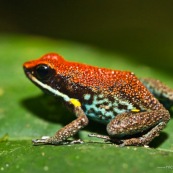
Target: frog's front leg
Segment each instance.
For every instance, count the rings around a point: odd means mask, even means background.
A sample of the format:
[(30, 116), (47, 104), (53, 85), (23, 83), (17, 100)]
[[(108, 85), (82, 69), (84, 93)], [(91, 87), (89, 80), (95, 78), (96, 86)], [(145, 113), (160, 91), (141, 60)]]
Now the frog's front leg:
[[(134, 145), (145, 145), (149, 144), (152, 140), (154, 138), (159, 135), (159, 133), (166, 125), (170, 118), (169, 112), (166, 109), (162, 108), (159, 110), (151, 110), (146, 112), (130, 113), (124, 113), (119, 115), (112, 120), (107, 126), (107, 131), (110, 136), (110, 141), (114, 142), (114, 138), (116, 144), (117, 138), (122, 142), (121, 146)], [(134, 137), (135, 135), (139, 137)]]
[[(73, 121), (69, 124), (64, 127), (58, 131), (56, 133), (53, 137), (44, 138), (44, 137), (41, 139), (32, 140), (35, 145), (42, 144), (55, 144), (53, 145), (59, 144), (63, 144), (63, 141), (65, 141), (70, 137), (74, 136), (81, 128), (85, 127), (88, 123), (88, 119), (81, 107), (79, 102), (76, 99), (74, 104), (74, 102), (73, 102), (69, 103), (74, 105), (74, 113), (76, 114), (77, 118), (77, 119)], [(74, 101), (74, 99), (72, 100)]]

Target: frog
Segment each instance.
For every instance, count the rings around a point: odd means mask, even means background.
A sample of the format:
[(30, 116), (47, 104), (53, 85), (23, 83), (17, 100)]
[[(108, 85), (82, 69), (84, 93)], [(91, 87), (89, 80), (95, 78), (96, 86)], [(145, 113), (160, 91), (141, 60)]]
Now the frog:
[(64, 105), (74, 113), (76, 118), (71, 122), (57, 131), (54, 136), (44, 136), (39, 139), (35, 139), (32, 141), (34, 145), (50, 144), (51, 145), (61, 145), (65, 143), (83, 128), (88, 125), (90, 120), (96, 122), (104, 124), (107, 135), (95, 134), (88, 135), (91, 137), (101, 138), (108, 142), (121, 146), (147, 146), (155, 137), (159, 136), (160, 132), (165, 128), (170, 119), (170, 114), (169, 110), (173, 104), (173, 90), (160, 81), (152, 78), (138, 78), (132, 71), (117, 70), (94, 66), (76, 62), (67, 61), (60, 55), (56, 53), (47, 53), (40, 58), (26, 62), (23, 65), (24, 71), (27, 77), (38, 87), (42, 90), (59, 99), (64, 103)]

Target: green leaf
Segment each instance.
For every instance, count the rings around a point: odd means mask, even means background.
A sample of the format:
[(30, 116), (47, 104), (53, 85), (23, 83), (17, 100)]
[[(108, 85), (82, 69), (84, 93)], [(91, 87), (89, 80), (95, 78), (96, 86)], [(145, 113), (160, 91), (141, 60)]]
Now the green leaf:
[[(68, 60), (80, 62), (108, 68), (128, 70), (135, 72), (139, 76), (158, 78), (173, 88), (172, 76), (164, 72), (153, 69), (137, 62), (133, 62), (127, 57), (89, 46), (65, 41), (56, 41), (38, 37), (13, 35), (12, 36), (2, 35), (0, 37), (0, 126), (0, 171), (9, 172), (27, 173), (32, 172), (76, 172), (74, 173), (97, 172), (151, 172), (155, 171), (160, 172), (173, 169), (172, 158), (173, 160), (173, 135), (172, 131), (173, 121), (171, 120), (161, 134), (150, 144), (151, 148), (139, 147), (125, 147), (121, 148), (111, 144), (107, 144), (102, 141), (88, 137), (88, 133), (93, 133), (106, 134), (105, 127), (99, 124), (92, 122), (84, 129), (80, 131), (76, 138), (80, 138), (87, 142), (83, 144), (52, 146), (48, 145), (44, 146), (33, 146), (31, 140), (43, 136), (51, 136), (59, 129), (76, 118), (58, 102), (52, 97), (45, 95), (26, 78), (22, 69), (22, 65), (25, 61), (37, 58), (48, 52), (57, 52), (63, 56)], [(97, 142), (90, 142), (90, 140), (95, 141)]]

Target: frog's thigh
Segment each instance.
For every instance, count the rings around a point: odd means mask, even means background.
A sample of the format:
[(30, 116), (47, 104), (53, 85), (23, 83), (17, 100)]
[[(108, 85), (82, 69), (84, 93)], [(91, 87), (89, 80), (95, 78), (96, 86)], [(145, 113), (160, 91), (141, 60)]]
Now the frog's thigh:
[(163, 122), (164, 125), (160, 126), (163, 128), (159, 129), (156, 129), (157, 133), (162, 129), (163, 129), (167, 122), (169, 121), (170, 117), (169, 113), (166, 109), (162, 108), (164, 109), (146, 112), (132, 113), (127, 113), (121, 114), (115, 117), (107, 126), (107, 131), (110, 136), (121, 137), (128, 135), (131, 135), (139, 133), (156, 126), (160, 123)]

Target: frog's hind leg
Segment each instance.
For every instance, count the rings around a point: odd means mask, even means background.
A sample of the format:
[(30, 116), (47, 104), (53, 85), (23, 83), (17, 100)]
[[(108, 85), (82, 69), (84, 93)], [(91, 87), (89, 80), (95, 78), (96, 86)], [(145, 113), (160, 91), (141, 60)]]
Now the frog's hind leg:
[(170, 88), (158, 80), (153, 79), (149, 78), (142, 78), (140, 79), (141, 81), (150, 92), (163, 104), (165, 108), (170, 109), (173, 104), (173, 89)]
[(114, 142), (114, 138), (115, 139), (115, 144), (118, 138), (122, 142), (121, 146), (133, 145), (137, 146), (138, 145), (148, 145), (155, 137), (159, 135), (160, 131), (165, 127), (170, 118), (169, 112), (166, 109), (162, 108), (164, 109), (150, 111), (146, 112), (130, 113), (124, 113), (117, 116), (107, 125), (107, 131), (111, 139), (110, 141)]

